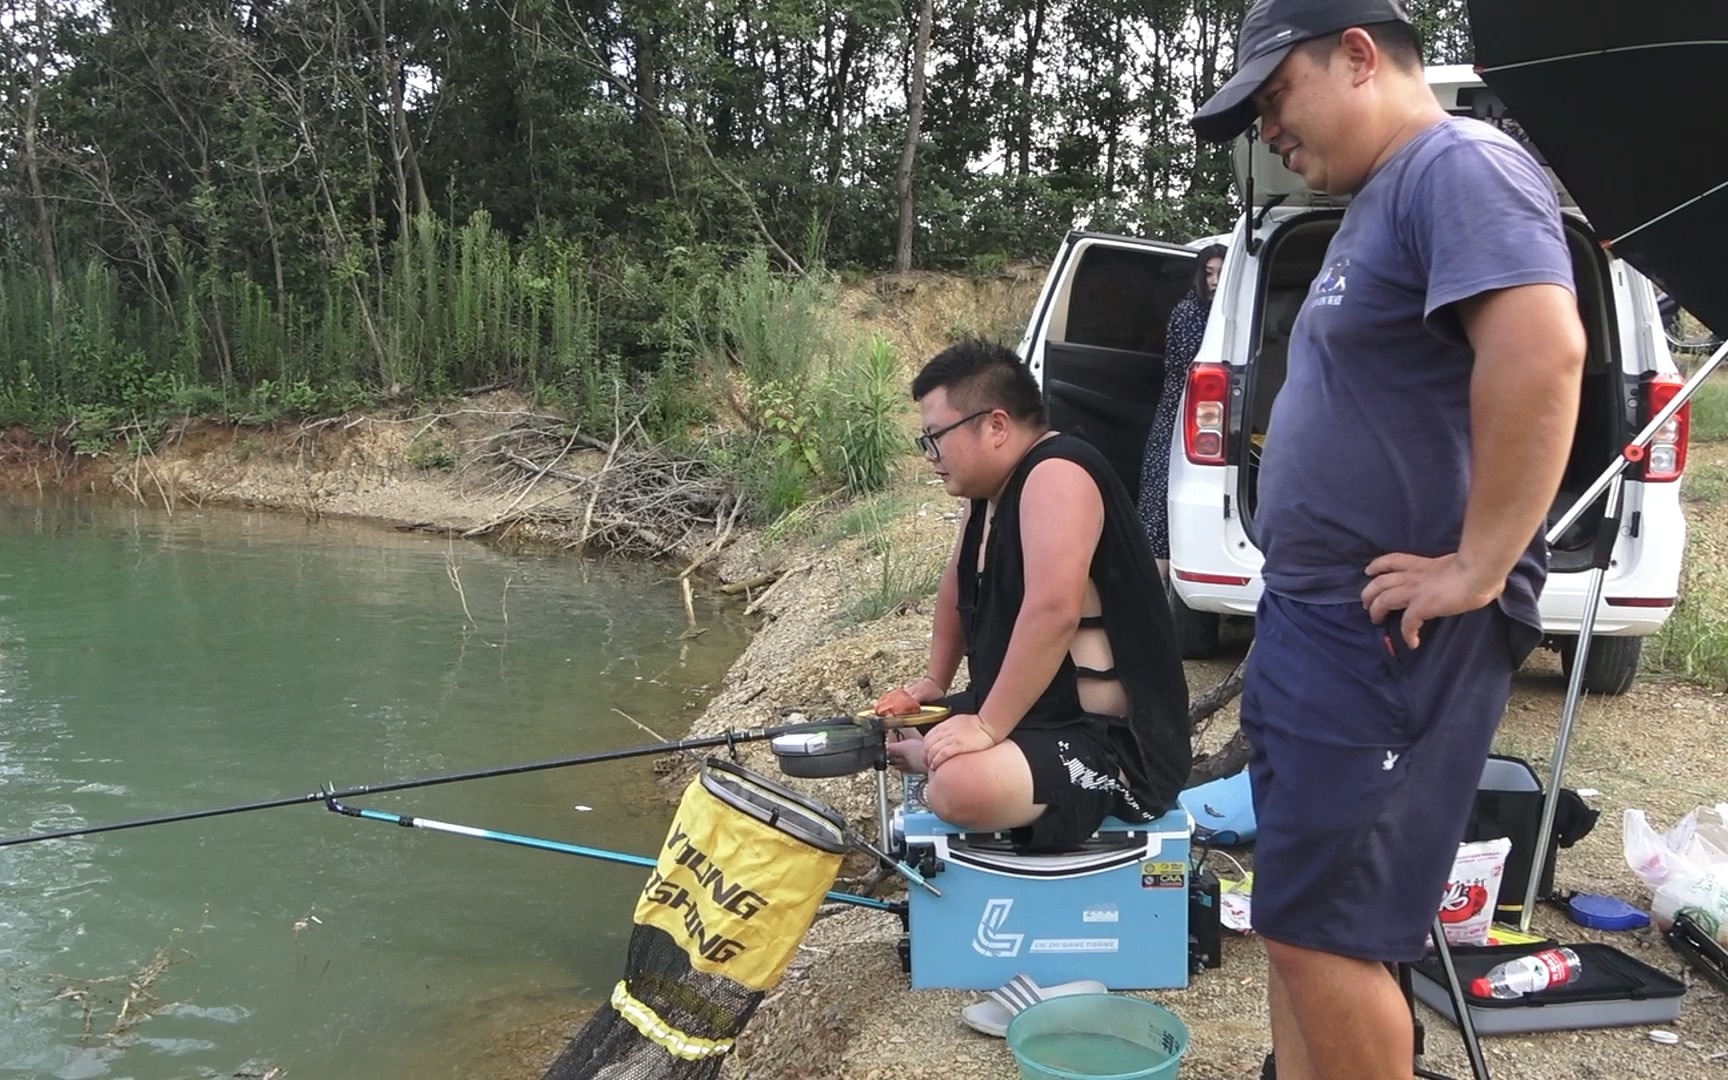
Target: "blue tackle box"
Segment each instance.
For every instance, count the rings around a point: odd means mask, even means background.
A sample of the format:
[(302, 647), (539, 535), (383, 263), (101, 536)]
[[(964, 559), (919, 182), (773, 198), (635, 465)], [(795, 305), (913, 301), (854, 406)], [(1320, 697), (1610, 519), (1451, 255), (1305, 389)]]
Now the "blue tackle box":
[(1043, 987), (1084, 979), (1100, 980), (1111, 990), (1184, 988), (1190, 973), (1189, 880), (1193, 819), (1180, 807), (1151, 822), (1133, 824), (1110, 817), (1080, 851), (1055, 855), (1015, 854), (1005, 835), (967, 833), (937, 818), (913, 798), (893, 813), (893, 836), (912, 864), (938, 869), (929, 879), (942, 896), (911, 885), (908, 889), (909, 968), (912, 989), (992, 990), (1023, 973)]

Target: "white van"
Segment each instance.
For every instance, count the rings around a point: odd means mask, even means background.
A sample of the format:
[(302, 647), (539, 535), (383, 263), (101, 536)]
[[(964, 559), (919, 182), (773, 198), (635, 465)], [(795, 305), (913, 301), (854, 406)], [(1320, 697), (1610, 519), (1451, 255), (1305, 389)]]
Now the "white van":
[[(1170, 453), (1171, 600), (1187, 657), (1205, 657), (1217, 652), (1221, 617), (1253, 617), (1261, 590), (1261, 554), (1255, 542), (1259, 448), (1285, 372), (1287, 337), (1348, 200), (1311, 191), (1261, 143), (1242, 138), (1233, 145), (1238, 190), (1246, 207), (1232, 234), (1186, 245), (1083, 232), (1068, 235), (1049, 273), (1019, 351), (1043, 387), (1055, 427), (1084, 435), (1097, 443), (1136, 495), (1145, 437), (1162, 387), (1164, 330), (1171, 309), (1190, 287), (1197, 248), (1216, 238), (1229, 246), (1203, 343), (1189, 375)], [(1557, 520), (1683, 384), (1667, 348), (1652, 284), (1634, 268), (1603, 251), (1590, 227), (1559, 185), (1588, 343), (1577, 434), (1549, 524)], [(1643, 464), (1629, 469), (1620, 524), (1595, 623), (1583, 686), (1591, 693), (1622, 694), (1637, 674), (1644, 636), (1657, 632), (1673, 611), (1687, 537), (1678, 484), (1685, 466), (1687, 411), (1681, 410)], [(1548, 641), (1570, 673), (1604, 501), (1599, 499), (1553, 548), (1540, 610)], [(1502, 119), (1499, 102), (1468, 66), (1429, 67), (1429, 81), (1443, 105), (1457, 115)]]

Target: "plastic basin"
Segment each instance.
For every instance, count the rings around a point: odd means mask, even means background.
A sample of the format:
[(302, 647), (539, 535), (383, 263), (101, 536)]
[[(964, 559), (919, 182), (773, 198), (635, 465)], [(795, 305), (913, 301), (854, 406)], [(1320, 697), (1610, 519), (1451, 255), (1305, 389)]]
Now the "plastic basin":
[(1016, 1015), (1006, 1031), (1006, 1042), (1016, 1060), (1022, 1080), (1174, 1080), (1189, 1041), (1188, 1029), (1175, 1014), (1156, 1004), (1133, 997), (1111, 994), (1081, 994), (1054, 998), (1038, 1003)]

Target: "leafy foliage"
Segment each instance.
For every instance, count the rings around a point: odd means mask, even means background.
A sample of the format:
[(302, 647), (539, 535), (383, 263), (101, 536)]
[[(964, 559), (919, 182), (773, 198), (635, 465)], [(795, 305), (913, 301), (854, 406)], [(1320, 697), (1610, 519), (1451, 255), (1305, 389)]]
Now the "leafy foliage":
[[(211, 410), (260, 420), (344, 408), (369, 396), (433, 395), (502, 382), (558, 397), (603, 425), (615, 380), (652, 405), (646, 420), (663, 437), (684, 438), (713, 419), (694, 394), (724, 357), (741, 425), (773, 463), (756, 477), (768, 506), (807, 490), (878, 488), (894, 443), (881, 347), (856, 356), (824, 326), (833, 294), (822, 267), (880, 269), (893, 262), (917, 4), (884, 0), (646, 0), (382, 5), (368, 0), (287, 0), (266, 6), (203, 0), (69, 4), (0, 1), (0, 419), (110, 431), (153, 415)], [(1237, 211), (1223, 149), (1195, 144), (1185, 118), (1225, 77), (1245, 0), (967, 0), (937, 7), (914, 164), (916, 266), (984, 270), (1048, 254), (1066, 230), (1084, 225), (1184, 239), (1225, 229)], [(1464, 0), (1413, 3), (1440, 61), (1468, 59)]]

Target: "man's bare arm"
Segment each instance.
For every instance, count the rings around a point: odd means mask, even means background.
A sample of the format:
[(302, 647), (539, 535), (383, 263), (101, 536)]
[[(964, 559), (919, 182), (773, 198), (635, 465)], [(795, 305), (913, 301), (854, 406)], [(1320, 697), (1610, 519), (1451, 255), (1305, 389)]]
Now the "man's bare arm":
[(1093, 555), (1102, 533), (1104, 514), (1102, 498), (1088, 471), (1076, 463), (1054, 458), (1037, 465), (1025, 481), (1019, 513), (1024, 571), (1024, 596), (1000, 673), (978, 714), (985, 727), (998, 742), (1007, 737), (1052, 680), (1069, 651), (1082, 614)]
[(1558, 285), (1538, 284), (1495, 291), (1462, 303), (1458, 314), (1476, 354), (1471, 389), (1472, 475), (1459, 556), (1470, 584), (1498, 593), (1532, 537), (1544, 523), (1563, 475), (1576, 425), (1586, 340), (1572, 293)]

